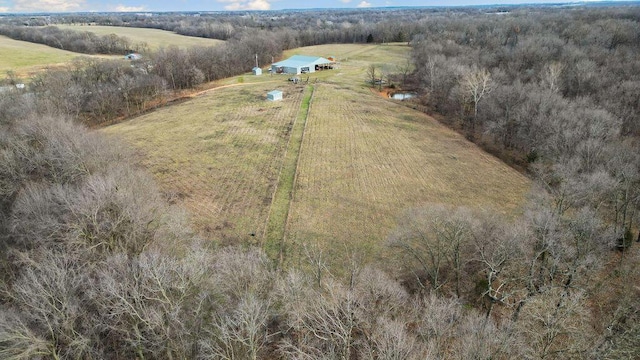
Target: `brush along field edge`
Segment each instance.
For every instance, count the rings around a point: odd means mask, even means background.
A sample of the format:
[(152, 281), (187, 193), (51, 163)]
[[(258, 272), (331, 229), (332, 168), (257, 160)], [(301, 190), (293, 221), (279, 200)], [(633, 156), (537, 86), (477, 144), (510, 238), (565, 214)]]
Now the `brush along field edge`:
[(289, 212), (296, 181), (300, 150), (303, 142), (304, 134), (314, 91), (314, 87), (310, 85), (305, 90), (305, 94), (300, 106), (300, 110), (295, 122), (288, 142), (286, 151), (279, 174), (278, 181), (274, 192), (265, 230), (263, 247), (272, 259), (277, 256), (280, 265), (283, 263), (285, 250), (286, 232), (288, 222), (290, 217)]

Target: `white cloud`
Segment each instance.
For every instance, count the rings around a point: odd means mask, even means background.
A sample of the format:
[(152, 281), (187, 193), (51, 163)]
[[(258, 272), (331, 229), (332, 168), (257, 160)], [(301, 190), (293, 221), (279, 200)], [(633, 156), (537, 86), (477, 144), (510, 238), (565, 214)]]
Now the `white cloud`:
[(5, 13), (9, 11), (9, 8), (7, 7), (0, 7), (0, 13)]
[(250, 6), (252, 9), (261, 10), (268, 10), (271, 8), (271, 4), (266, 0), (256, 0), (251, 2), (250, 1)]
[(239, 10), (240, 4), (238, 3), (233, 3), (233, 4), (225, 6), (224, 9), (230, 11)]
[(85, 0), (15, 0), (12, 11), (21, 12), (35, 12), (39, 11), (44, 12), (62, 12), (83, 10), (86, 2)]
[(358, 8), (362, 8), (371, 7), (371, 3), (370, 3), (366, 1), (361, 1), (357, 6)]
[(269, 0), (248, 0), (250, 1), (242, 0), (219, 0), (217, 2), (230, 3), (224, 7), (226, 11), (227, 10), (233, 11), (234, 10), (271, 10), (271, 5)]
[(146, 7), (142, 6), (126, 6), (121, 4), (117, 6), (116, 6), (115, 10), (119, 12), (131, 12), (144, 11)]
[(340, 0), (341, 2), (347, 4), (351, 2), (351, 0)]

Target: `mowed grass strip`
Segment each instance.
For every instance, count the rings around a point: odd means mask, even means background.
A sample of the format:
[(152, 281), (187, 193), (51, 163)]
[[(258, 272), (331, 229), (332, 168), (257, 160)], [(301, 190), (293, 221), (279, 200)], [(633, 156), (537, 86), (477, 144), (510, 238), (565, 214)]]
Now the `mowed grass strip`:
[(221, 40), (195, 37), (181, 35), (168, 31), (156, 29), (110, 26), (65, 25), (54, 25), (61, 29), (80, 31), (86, 31), (94, 33), (101, 36), (113, 34), (121, 37), (125, 37), (134, 43), (146, 43), (150, 50), (156, 50), (162, 47), (175, 46), (182, 48), (187, 48), (195, 46), (215, 46), (225, 42)]
[(104, 132), (121, 136), (139, 150), (141, 157), (140, 162), (154, 174), (168, 198), (189, 211), (194, 227), (208, 237), (223, 243), (262, 243), (262, 236), (292, 125), (299, 111), (304, 89), (296, 86), (284, 84), (285, 99), (278, 102), (266, 101), (266, 93), (274, 88), (274, 84), (248, 84), (211, 91), (188, 101), (173, 105), (116, 125), (105, 128)]
[(517, 213), (530, 187), (530, 180), (426, 115), (375, 95), (356, 92), (331, 84), (316, 85), (314, 105), (310, 113), (301, 150), (295, 194), (290, 210), (292, 217), (287, 236), (299, 243), (317, 243), (328, 253), (331, 260), (341, 262), (346, 254), (358, 253), (368, 260), (387, 257), (384, 241), (406, 209), (431, 203), (438, 203), (475, 208), (490, 208), (506, 214)]
[(300, 111), (292, 129), (289, 141), (280, 172), (278, 184), (275, 191), (267, 223), (264, 248), (268, 255), (282, 263), (285, 249), (285, 232), (289, 216), (290, 203), (293, 197), (293, 192), (295, 181), (300, 149), (303, 139), (306, 122), (311, 101), (313, 94), (313, 87), (308, 85), (301, 106)]

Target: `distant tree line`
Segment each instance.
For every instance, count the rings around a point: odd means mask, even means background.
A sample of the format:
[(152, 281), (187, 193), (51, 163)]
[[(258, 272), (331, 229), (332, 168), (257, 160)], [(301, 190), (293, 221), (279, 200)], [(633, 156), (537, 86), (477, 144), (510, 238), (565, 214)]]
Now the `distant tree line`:
[(132, 51), (141, 51), (146, 50), (146, 44), (132, 42), (128, 38), (119, 36), (113, 34), (100, 36), (88, 31), (81, 31), (60, 29), (54, 26), (38, 27), (4, 25), (0, 27), (0, 35), (6, 36), (12, 39), (37, 43), (64, 50), (88, 54), (117, 54), (122, 55)]
[[(174, 32), (183, 35), (226, 40), (237, 39), (243, 36), (245, 31), (266, 30), (273, 32), (288, 32), (291, 37), (295, 39), (290, 48), (313, 45), (332, 43), (401, 42), (409, 41), (414, 34), (420, 33), (421, 23), (428, 21), (433, 14), (446, 13), (445, 9), (367, 9), (361, 10), (347, 9), (345, 10), (282, 11), (276, 12), (252, 12), (192, 13), (156, 13), (151, 16), (132, 14), (65, 14), (51, 18), (50, 24), (89, 24), (160, 29)], [(5, 19), (10, 24), (19, 25), (28, 24), (27, 19)], [(465, 11), (478, 11), (466, 9)]]

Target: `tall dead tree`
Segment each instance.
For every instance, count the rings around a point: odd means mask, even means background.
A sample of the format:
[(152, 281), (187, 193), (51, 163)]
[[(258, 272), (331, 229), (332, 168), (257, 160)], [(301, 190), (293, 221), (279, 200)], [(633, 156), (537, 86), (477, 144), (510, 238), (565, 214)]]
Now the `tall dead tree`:
[(473, 117), (471, 123), (471, 132), (473, 133), (475, 129), (475, 124), (477, 119), (478, 107), (480, 101), (488, 95), (492, 90), (492, 82), (491, 75), (487, 69), (479, 69), (475, 66), (464, 72), (460, 80), (460, 85), (463, 91), (463, 93), (467, 101), (471, 102), (473, 109)]

